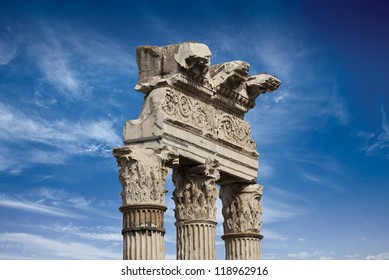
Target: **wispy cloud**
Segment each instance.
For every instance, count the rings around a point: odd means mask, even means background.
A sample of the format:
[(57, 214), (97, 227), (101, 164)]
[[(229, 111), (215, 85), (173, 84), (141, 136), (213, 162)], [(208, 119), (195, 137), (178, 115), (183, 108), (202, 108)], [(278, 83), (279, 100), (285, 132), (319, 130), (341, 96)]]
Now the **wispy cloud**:
[(8, 28), (2, 27), (0, 25), (0, 65), (6, 65), (15, 58), (18, 54), (18, 48), (11, 30), (8, 26)]
[(265, 187), (265, 194), (262, 198), (261, 202), (263, 207), (263, 224), (269, 224), (281, 221), (289, 220), (298, 216), (304, 215), (308, 213), (309, 209), (307, 206), (307, 201), (303, 198), (297, 195), (281, 189), (269, 186)]
[(288, 237), (282, 234), (269, 230), (262, 230), (261, 233), (267, 241), (268, 240), (285, 241), (289, 239)]
[[(32, 163), (37, 163), (60, 164), (65, 163), (68, 157), (72, 155), (91, 154), (106, 156), (110, 153), (112, 147), (121, 144), (121, 138), (117, 134), (114, 127), (115, 121), (106, 119), (85, 121), (81, 122), (73, 122), (61, 119), (57, 120), (49, 120), (24, 114), (17, 109), (0, 102), (0, 138), (2, 141), (2, 149), (4, 149), (6, 154), (12, 154), (11, 158), (16, 163), (8, 162), (0, 158), (0, 170), (5, 170), (10, 168), (16, 164), (21, 168), (23, 164)], [(32, 143), (48, 145), (50, 147), (40, 148)], [(12, 153), (6, 149), (7, 145), (11, 146)], [(17, 149), (15, 145), (20, 145)]]
[(386, 253), (382, 253), (375, 255), (369, 255), (365, 258), (368, 260), (389, 260), (389, 252), (384, 252)]
[(111, 242), (122, 242), (121, 228), (117, 227), (107, 226), (95, 226), (91, 227), (83, 226), (76, 226), (72, 224), (65, 225), (57, 223), (52, 225), (46, 226), (41, 226), (43, 229), (56, 232), (58, 233), (74, 235), (83, 239), (90, 240), (102, 241)]
[(11, 139), (13, 142), (18, 141), (26, 141), (37, 142), (53, 146), (71, 148), (70, 151), (77, 153), (83, 152), (78, 147), (82, 146), (91, 141), (102, 142), (111, 145), (116, 145), (120, 143), (121, 139), (116, 133), (113, 127), (113, 121), (105, 120), (95, 121), (95, 120), (73, 123), (66, 120), (48, 120), (40, 118), (33, 118), (24, 114), (17, 109), (7, 105), (0, 103), (0, 139), (6, 141)]
[[(217, 40), (213, 49), (223, 49), (223, 53), (230, 52), (232, 57), (246, 58), (251, 64), (251, 73), (265, 72), (277, 76), (282, 82), (281, 86), (275, 93), (262, 95), (257, 98), (257, 105), (246, 116), (252, 127), (252, 132), (259, 146), (277, 144), (282, 143), (286, 145), (299, 141), (311, 132), (316, 130), (323, 129), (330, 120), (334, 120), (338, 125), (347, 125), (349, 121), (349, 114), (346, 100), (339, 95), (337, 84), (337, 77), (329, 72), (317, 68), (317, 60), (323, 50), (306, 43), (302, 37), (295, 34), (304, 34), (301, 32), (297, 33), (285, 32), (292, 27), (285, 28), (270, 26), (265, 22), (256, 22), (245, 31), (241, 31), (232, 37), (228, 36), (228, 32), (219, 32), (214, 34)], [(258, 36), (251, 36), (254, 31), (258, 31)]]
[(381, 126), (382, 130), (376, 137), (376, 134), (371, 132), (361, 131), (357, 134), (365, 143), (361, 150), (366, 152), (367, 155), (382, 154), (389, 158), (389, 125), (384, 108), (385, 107), (381, 107)]
[(259, 166), (258, 175), (261, 181), (264, 178), (268, 178), (274, 175), (275, 171), (271, 161), (266, 159), (267, 160), (261, 159), (259, 162)]
[(91, 260), (96, 259), (121, 259), (121, 256), (116, 249), (97, 247), (87, 244), (67, 240), (53, 239), (39, 235), (20, 232), (6, 232), (4, 233), (0, 233), (0, 243), (3, 247), (8, 246), (8, 249), (2, 249), (0, 256), (1, 259), (87, 259)]
[(348, 254), (344, 256), (345, 259), (352, 260), (356, 260), (361, 259), (361, 255), (359, 254)]
[(38, 203), (19, 198), (13, 198), (9, 197), (4, 194), (0, 194), (0, 207), (9, 208), (19, 210), (40, 214), (52, 216), (70, 218), (82, 218), (79, 214), (55, 207), (42, 204), (43, 203)]
[(5, 194), (0, 194), (0, 207), (9, 208), (36, 214), (52, 216), (62, 218), (78, 219), (93, 218), (97, 213), (99, 218), (103, 217), (112, 219), (120, 219), (119, 215), (115, 215), (110, 212), (96, 206), (94, 200), (83, 197), (74, 193), (70, 193), (61, 189), (47, 188), (41, 188), (17, 195)]
[(329, 260), (333, 259), (334, 252), (330, 252), (316, 251), (312, 253), (305, 251), (300, 251), (302, 252), (293, 253), (289, 253), (288, 256), (289, 258), (296, 259), (314, 259), (325, 260)]
[(60, 42), (52, 32), (47, 36), (45, 41), (36, 41), (31, 50), (32, 54), (37, 58), (38, 65), (48, 82), (54, 85), (57, 90), (71, 95), (76, 95), (80, 93), (80, 89), (82, 86), (82, 81), (78, 77), (77, 71), (72, 66), (70, 60), (70, 54), (62, 47)]
[(37, 64), (46, 82), (54, 86), (57, 91), (69, 99), (84, 99), (89, 97), (92, 89), (101, 83), (101, 79), (95, 78), (103, 73), (107, 80), (120, 73), (129, 75), (131, 69), (135, 67), (135, 58), (117, 42), (102, 35), (88, 30), (76, 29), (69, 25), (58, 25), (50, 26), (42, 24), (36, 24), (32, 29), (33, 35), (26, 35), (29, 39), (30, 43), (27, 47), (29, 54)]

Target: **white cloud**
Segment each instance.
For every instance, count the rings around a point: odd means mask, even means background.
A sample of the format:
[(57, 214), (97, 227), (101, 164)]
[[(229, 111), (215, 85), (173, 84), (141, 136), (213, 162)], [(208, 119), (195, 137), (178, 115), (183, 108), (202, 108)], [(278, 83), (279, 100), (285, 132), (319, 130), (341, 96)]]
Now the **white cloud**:
[(389, 252), (384, 252), (386, 253), (382, 253), (375, 255), (369, 255), (365, 258), (368, 260), (389, 260)]
[(67, 98), (80, 100), (89, 98), (92, 89), (102, 82), (99, 76), (104, 75), (106, 79), (114, 78), (119, 73), (123, 73), (129, 75), (132, 68), (136, 67), (134, 57), (118, 43), (113, 40), (91, 31), (80, 29), (76, 29), (70, 25), (61, 25), (49, 26), (41, 24), (33, 28), (32, 34), (26, 35), (32, 43), (27, 47), (30, 54), (37, 64), (43, 75), (46, 82), (54, 86), (58, 92), (62, 94)]
[(75, 30), (70, 28), (66, 28), (65, 38), (66, 42), (70, 44), (73, 52), (82, 59), (85, 64), (101, 67), (101, 69), (105, 68), (108, 73), (119, 72), (130, 74), (131, 70), (136, 69), (136, 64), (135, 57), (126, 50), (119, 44), (111, 39), (89, 30)]
[(267, 230), (261, 230), (261, 234), (263, 235), (266, 240), (270, 240), (285, 241), (289, 239), (288, 237), (279, 233), (273, 231)]
[(296, 206), (285, 204), (287, 203), (273, 201), (267, 198), (266, 202), (262, 203), (263, 207), (263, 217), (262, 219), (264, 224), (266, 224), (283, 221), (291, 219), (304, 214), (307, 213), (302, 209), (301, 209)]
[(123, 238), (121, 234), (121, 228), (117, 227), (97, 226), (92, 227), (82, 226), (75, 226), (71, 224), (66, 225), (58, 224), (59, 223), (47, 226), (41, 226), (43, 229), (60, 233), (64, 233), (76, 236), (84, 239), (91, 240), (111, 242), (122, 242)]
[(15, 41), (14, 35), (12, 34), (12, 30), (9, 28), (0, 27), (0, 65), (6, 65), (14, 59), (18, 54), (18, 47)]
[(334, 259), (330, 256), (334, 255), (334, 252), (330, 252), (326, 253), (322, 251), (316, 251), (312, 253), (310, 253), (306, 251), (300, 251), (302, 252), (294, 253), (290, 253), (289, 252), (288, 257), (296, 259), (314, 259), (325, 260), (329, 260)]
[(261, 258), (264, 260), (274, 260), (278, 259), (278, 254), (274, 253), (261, 253)]
[(79, 146), (84, 144), (89, 141), (103, 142), (109, 145), (118, 145), (122, 139), (118, 136), (113, 128), (113, 121), (106, 120), (77, 122), (73, 123), (66, 120), (49, 120), (38, 118), (34, 118), (30, 117), (13, 107), (0, 103), (0, 139), (16, 141), (32, 141), (59, 147), (66, 145), (66, 149), (70, 146)]
[[(280, 89), (272, 95), (259, 96), (257, 102), (257, 106), (247, 114), (247, 118), (252, 127), (252, 133), (258, 144), (258, 147), (283, 143), (288, 146), (308, 133), (312, 131), (322, 129), (330, 119), (335, 119), (340, 125), (346, 125), (349, 119), (344, 100), (339, 96), (335, 89), (328, 88), (318, 89), (306, 89), (299, 89), (300, 85), (295, 85), (291, 86), (285, 85), (281, 85)], [(277, 96), (284, 96), (286, 91), (288, 93), (287, 97), (282, 99), (281, 103)], [(313, 94), (308, 91), (317, 91)], [(311, 81), (313, 85), (318, 82)], [(329, 87), (327, 85), (322, 87)]]
[[(258, 144), (259, 148), (264, 145), (270, 145), (282, 143), (288, 146), (295, 141), (315, 130), (322, 129), (330, 120), (334, 120), (340, 125), (347, 125), (349, 121), (349, 114), (346, 100), (339, 95), (337, 84), (337, 77), (332, 74), (317, 67), (316, 61), (320, 55), (321, 50), (305, 43), (304, 39), (286, 32), (280, 27), (269, 26), (265, 20), (252, 25), (247, 31), (243, 30), (233, 37), (227, 36), (228, 32), (221, 32), (213, 34), (218, 43), (212, 49), (223, 49), (223, 53), (230, 52), (230, 56), (245, 58), (252, 63), (250, 73), (265, 72), (277, 76), (282, 83), (279, 89), (271, 94), (260, 95), (257, 99), (257, 105), (245, 116), (252, 126), (252, 133)], [(252, 37), (252, 33), (258, 31), (259, 36)]]
[(9, 149), (0, 146), (0, 172), (4, 172), (9, 171), (10, 173), (15, 175), (19, 174), (22, 170), (22, 166), (20, 164), (15, 158), (11, 156)]
[(77, 78), (76, 70), (71, 68), (68, 56), (60, 46), (58, 42), (53, 38), (53, 42), (49, 45), (40, 45), (37, 51), (42, 52), (40, 55), (39, 65), (41, 70), (44, 74), (48, 82), (52, 83), (59, 91), (64, 91), (68, 94), (75, 95), (79, 94), (80, 88), (82, 86), (82, 82)]
[(345, 259), (352, 260), (357, 260), (361, 258), (360, 254), (348, 254), (344, 256)]
[(381, 122), (382, 132), (377, 135), (377, 137), (375, 133), (362, 131), (357, 134), (363, 141), (364, 139), (365, 145), (360, 149), (366, 152), (367, 155), (373, 155), (379, 153), (384, 153), (388, 158), (389, 154), (389, 124), (386, 117), (386, 113), (383, 107), (381, 107)]
[[(5, 150), (5, 158), (0, 157), (0, 171), (10, 169), (16, 166), (22, 168), (24, 164), (31, 163), (62, 164), (66, 162), (68, 156), (79, 154), (94, 154), (104, 156), (110, 155), (112, 147), (118, 145), (122, 142), (120, 137), (116, 133), (113, 120), (94, 120), (79, 122), (71, 122), (67, 120), (49, 120), (31, 116), (23, 113), (17, 109), (0, 102), (0, 138), (4, 145), (0, 148)], [(38, 143), (51, 146), (50, 148), (41, 149), (29, 143)], [(7, 144), (11, 150), (5, 148)], [(19, 144), (21, 147), (15, 146)]]
[(283, 190), (279, 188), (269, 186), (264, 189), (266, 195), (262, 196), (261, 203), (263, 207), (263, 215), (262, 219), (264, 224), (266, 224), (288, 220), (294, 218), (298, 216), (305, 215), (309, 211), (306, 205), (307, 201), (303, 198), (293, 193)]
[[(17, 53), (17, 47), (13, 45), (9, 45), (1, 40), (0, 39), (0, 65), (6, 65), (16, 57)], [(1, 39), (1, 36), (0, 38)]]
[(0, 259), (84, 259), (88, 260), (101, 259), (121, 259), (121, 254), (109, 248), (95, 247), (91, 245), (67, 240), (51, 239), (43, 236), (19, 232), (13, 233), (9, 233), (0, 233), (0, 244), (9, 244), (17, 249), (2, 250), (0, 254)]
[(272, 177), (275, 172), (274, 173), (274, 168), (270, 162), (271, 161), (261, 159), (259, 162), (258, 176), (261, 181), (263, 178), (267, 178)]
[(63, 190), (50, 188), (40, 188), (42, 189), (33, 190), (27, 193), (15, 195), (0, 194), (0, 207), (9, 208), (28, 212), (43, 215), (53, 216), (63, 218), (79, 219), (83, 218), (92, 218), (95, 216), (113, 219), (121, 219), (119, 216), (112, 213), (101, 208), (97, 208), (92, 202), (92, 201), (76, 194), (67, 192)]
[(18, 198), (10, 198), (4, 194), (0, 194), (0, 207), (4, 207), (14, 209), (35, 213), (40, 214), (54, 216), (58, 217), (75, 218), (80, 218), (81, 216), (75, 213), (66, 210), (51, 206), (45, 205), (41, 203), (37, 203)]
[(294, 253), (290, 253), (289, 252), (288, 257), (292, 258), (301, 259), (307, 259), (311, 257), (313, 255), (305, 251), (301, 251), (303, 252)]

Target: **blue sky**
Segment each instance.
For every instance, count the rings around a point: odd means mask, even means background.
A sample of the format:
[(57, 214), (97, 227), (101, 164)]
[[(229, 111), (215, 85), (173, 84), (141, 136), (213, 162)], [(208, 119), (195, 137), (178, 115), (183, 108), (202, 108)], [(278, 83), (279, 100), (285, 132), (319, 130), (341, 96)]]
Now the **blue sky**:
[[(164, 45), (196, 40), (210, 46), (212, 64), (240, 59), (251, 63), (251, 74), (266, 72), (278, 77), (283, 83), (277, 92), (259, 97), (255, 108), (246, 115), (260, 154), (259, 182), (264, 185), (262, 255), (264, 259), (389, 259), (389, 55), (389, 8), (381, 1), (278, 1), (0, 1), (0, 259), (121, 259), (121, 237), (120, 190), (115, 159), (111, 155), (111, 148), (122, 145), (122, 126), (126, 120), (137, 119), (144, 97), (133, 89), (137, 80), (135, 48), (140, 45)], [(166, 197), (166, 258), (175, 258), (175, 234), (171, 177), (165, 186), (170, 190)], [(224, 246), (220, 237), (222, 220), (219, 213), (217, 257), (224, 260)]]

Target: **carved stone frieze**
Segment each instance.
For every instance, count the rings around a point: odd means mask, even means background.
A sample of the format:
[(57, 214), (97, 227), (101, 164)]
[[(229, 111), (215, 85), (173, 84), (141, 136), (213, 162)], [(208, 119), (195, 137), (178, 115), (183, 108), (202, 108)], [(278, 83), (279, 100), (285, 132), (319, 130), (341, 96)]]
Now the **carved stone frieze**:
[(169, 115), (172, 119), (183, 123), (183, 126), (190, 126), (201, 131), (202, 135), (204, 135), (214, 139), (220, 139), (242, 147), (244, 149), (251, 151), (256, 151), (256, 144), (251, 135), (251, 129), (248, 123), (237, 117), (219, 110), (204, 102), (180, 93), (171, 89), (166, 89), (166, 94), (161, 106), (165, 113)]
[(216, 222), (216, 202), (219, 192), (214, 182), (219, 179), (218, 163), (214, 161), (209, 161), (204, 164), (192, 166), (183, 166), (173, 169), (173, 175), (172, 177), (175, 187), (173, 194), (173, 199), (176, 205), (175, 214), (177, 221), (192, 220), (208, 220)]
[(223, 185), (221, 188), (220, 195), (223, 205), (222, 212), (224, 219), (224, 234), (237, 233), (259, 233), (262, 222), (261, 221), (262, 209), (260, 201), (263, 191), (263, 187), (258, 184), (237, 183), (235, 184)]
[(143, 147), (126, 147), (114, 149), (114, 156), (116, 157), (119, 168), (119, 179), (122, 185), (121, 198), (122, 196), (122, 205), (146, 204), (150, 203), (163, 205), (165, 194), (168, 191), (163, 188), (168, 174), (168, 168), (164, 165), (169, 159), (168, 151), (162, 150), (157, 151)]

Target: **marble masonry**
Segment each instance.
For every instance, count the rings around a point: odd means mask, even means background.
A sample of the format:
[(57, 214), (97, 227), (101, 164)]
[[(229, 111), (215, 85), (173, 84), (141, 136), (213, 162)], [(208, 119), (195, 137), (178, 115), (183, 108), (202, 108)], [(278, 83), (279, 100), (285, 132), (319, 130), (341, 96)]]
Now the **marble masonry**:
[(176, 246), (177, 260), (198, 260), (215, 259), (216, 253), (215, 229), (217, 222), (216, 200), (221, 197), (222, 207), (226, 259), (260, 259), (261, 244), (262, 235), (260, 234), (262, 209), (260, 203), (263, 187), (257, 183), (258, 155), (256, 144), (251, 135), (250, 126), (244, 119), (245, 114), (255, 106), (257, 97), (262, 94), (276, 90), (280, 85), (280, 80), (268, 74), (248, 75), (250, 65), (243, 61), (233, 61), (215, 65), (210, 64), (211, 50), (202, 43), (189, 42), (166, 46), (139, 46), (136, 52), (139, 71), (136, 89), (146, 96), (139, 118), (127, 121), (124, 126), (124, 146), (113, 149), (119, 168), (119, 179), (122, 185), (122, 205), (120, 209), (123, 215), (123, 258), (131, 260), (156, 259), (165, 259), (164, 238), (164, 213), (167, 209), (164, 203), (166, 191), (164, 186), (168, 172), (172, 168), (172, 176), (175, 189), (173, 194), (177, 242)]

